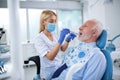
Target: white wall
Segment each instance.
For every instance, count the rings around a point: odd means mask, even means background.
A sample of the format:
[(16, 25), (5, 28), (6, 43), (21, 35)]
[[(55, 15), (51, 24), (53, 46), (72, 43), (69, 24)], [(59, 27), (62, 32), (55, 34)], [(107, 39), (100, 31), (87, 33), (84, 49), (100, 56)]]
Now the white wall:
[(105, 24), (105, 8), (103, 4), (103, 1), (105, 0), (87, 0), (89, 1), (85, 2), (83, 12), (84, 16), (82, 17), (84, 17), (84, 21), (86, 21), (88, 19), (93, 19), (94, 18), (100, 21), (104, 24)]
[[(108, 39), (111, 39), (117, 35), (120, 34), (120, 26), (119, 28), (120, 24), (120, 0), (113, 0), (113, 2), (111, 3), (104, 3), (105, 0), (89, 0), (87, 1), (89, 2), (85, 3), (84, 8), (84, 13), (83, 11), (84, 15), (84, 21), (86, 21), (88, 19), (95, 18), (100, 21), (101, 21), (103, 25), (107, 28), (108, 32)], [(120, 38), (119, 38), (114, 41), (114, 42), (116, 46), (120, 48)]]
[[(114, 3), (105, 5), (105, 16), (106, 26), (110, 27), (109, 28), (109, 36), (108, 34), (109, 38), (110, 39), (111, 39), (117, 35), (120, 34), (120, 0), (113, 0), (113, 2)], [(114, 41), (115, 45), (120, 48), (120, 37)]]

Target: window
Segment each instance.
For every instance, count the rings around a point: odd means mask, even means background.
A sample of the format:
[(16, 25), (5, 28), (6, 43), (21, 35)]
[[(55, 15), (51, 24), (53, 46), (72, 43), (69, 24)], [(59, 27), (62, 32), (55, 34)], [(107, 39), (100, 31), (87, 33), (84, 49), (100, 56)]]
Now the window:
[[(82, 23), (81, 11), (77, 11), (77, 10), (70, 11), (58, 10), (59, 11), (53, 10), (54, 11), (58, 14), (58, 29), (56, 30), (58, 34), (59, 32), (62, 28), (68, 28), (72, 30), (73, 31), (77, 31), (79, 27)], [(40, 16), (40, 15), (43, 10), (39, 9), (30, 9), (28, 10), (29, 20), (29, 27), (30, 31), (29, 29), (30, 37), (30, 41), (32, 42), (35, 36), (38, 34), (39, 30)]]
[[(28, 28), (27, 25), (27, 16), (26, 14), (27, 10), (25, 9), (20, 9), (20, 20), (21, 34), (22, 42), (27, 42), (29, 39), (32, 43), (33, 42), (33, 38), (38, 34), (39, 30), (40, 15), (41, 13), (44, 9), (28, 9)], [(58, 29), (56, 30), (58, 34), (60, 30), (64, 28), (68, 28), (72, 30), (73, 31), (77, 31), (79, 26), (83, 23), (82, 22), (81, 11), (79, 10), (67, 10), (69, 11), (63, 10), (52, 10), (55, 11), (58, 15)], [(5, 27), (3, 28), (7, 29), (7, 33), (9, 33), (9, 18), (8, 9), (4, 8), (1, 8), (0, 11), (0, 27)], [(7, 38), (9, 39), (10, 35), (8, 34)]]
[(8, 29), (9, 19), (8, 9), (4, 8), (1, 8), (0, 11), (0, 28), (3, 28)]
[[(8, 32), (9, 32), (9, 14), (8, 14), (8, 9), (5, 8), (2, 8), (0, 9), (0, 28), (1, 30), (0, 30), (0, 36), (2, 37), (0, 38), (0, 44), (7, 44), (7, 41), (8, 41), (8, 36), (9, 35)], [(5, 31), (5, 33), (4, 34), (2, 34), (2, 31)], [(2, 35), (2, 36), (1, 35)]]
[(59, 18), (59, 23), (58, 21), (59, 29), (60, 30), (63, 28), (68, 28), (73, 31), (77, 32), (77, 31), (79, 27), (82, 23), (81, 11), (75, 10), (67, 11), (63, 10), (59, 10), (58, 12)]

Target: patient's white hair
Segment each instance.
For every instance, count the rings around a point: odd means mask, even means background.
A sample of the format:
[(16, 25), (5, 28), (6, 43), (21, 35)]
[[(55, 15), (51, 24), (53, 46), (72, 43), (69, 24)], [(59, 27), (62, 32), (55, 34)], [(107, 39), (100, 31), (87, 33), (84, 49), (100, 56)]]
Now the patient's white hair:
[(98, 37), (99, 37), (103, 30), (104, 29), (102, 23), (99, 21), (95, 19), (91, 19), (97, 24), (94, 26), (95, 27), (93, 28), (98, 30)]

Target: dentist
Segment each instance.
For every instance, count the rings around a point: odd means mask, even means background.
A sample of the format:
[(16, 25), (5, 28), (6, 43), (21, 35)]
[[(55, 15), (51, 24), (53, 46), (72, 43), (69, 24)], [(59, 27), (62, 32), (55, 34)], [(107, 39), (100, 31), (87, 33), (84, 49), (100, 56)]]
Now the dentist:
[[(59, 52), (61, 49), (61, 51), (65, 51), (67, 48), (69, 44), (69, 42), (70, 40), (75, 38), (76, 37), (75, 34), (70, 33), (70, 30), (68, 29), (64, 29), (61, 31), (59, 39), (57, 39), (57, 37), (53, 32), (55, 31), (57, 20), (57, 14), (50, 10), (44, 10), (41, 15), (40, 20), (40, 30), (38, 35), (36, 36), (35, 41), (35, 47), (40, 56), (41, 64), (41, 73), (40, 71), (41, 79), (39, 80), (50, 80), (54, 72), (58, 68), (61, 63), (62, 59), (61, 60)], [(62, 44), (67, 34), (70, 34), (67, 37), (65, 42), (63, 43), (65, 44)]]

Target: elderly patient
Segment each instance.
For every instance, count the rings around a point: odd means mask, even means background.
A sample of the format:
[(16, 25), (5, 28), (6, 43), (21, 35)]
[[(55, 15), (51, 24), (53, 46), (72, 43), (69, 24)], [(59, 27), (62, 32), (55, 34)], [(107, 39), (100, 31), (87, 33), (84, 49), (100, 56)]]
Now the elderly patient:
[(105, 71), (106, 67), (106, 61), (105, 57), (98, 47), (96, 45), (96, 41), (99, 36), (101, 33), (103, 29), (103, 28), (102, 24), (99, 21), (93, 19), (86, 21), (79, 29), (79, 35), (78, 40), (79, 38), (80, 42), (77, 46), (73, 48), (66, 54), (62, 64), (59, 69), (58, 68), (52, 77), (52, 80), (65, 80), (66, 76), (67, 73), (72, 66), (78, 63), (81, 65), (81, 66), (78, 71), (77, 71), (72, 75), (72, 79), (70, 80), (101, 80), (102, 77)]

